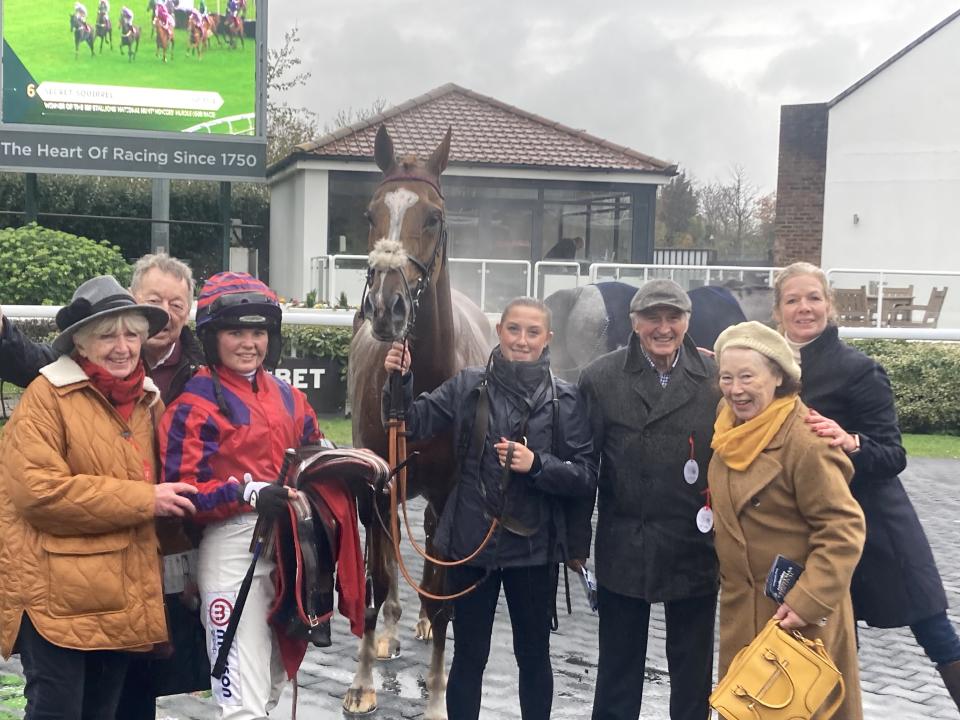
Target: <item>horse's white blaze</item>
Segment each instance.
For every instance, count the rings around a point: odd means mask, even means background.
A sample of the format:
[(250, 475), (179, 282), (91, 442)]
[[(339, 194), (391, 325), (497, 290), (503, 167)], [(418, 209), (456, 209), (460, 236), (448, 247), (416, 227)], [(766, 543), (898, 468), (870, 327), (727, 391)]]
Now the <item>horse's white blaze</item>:
[(384, 202), (390, 212), (390, 224), (387, 239), (394, 240), (399, 242), (404, 218), (406, 211), (417, 203), (419, 199), (418, 195), (412, 191), (406, 188), (399, 188), (384, 195)]

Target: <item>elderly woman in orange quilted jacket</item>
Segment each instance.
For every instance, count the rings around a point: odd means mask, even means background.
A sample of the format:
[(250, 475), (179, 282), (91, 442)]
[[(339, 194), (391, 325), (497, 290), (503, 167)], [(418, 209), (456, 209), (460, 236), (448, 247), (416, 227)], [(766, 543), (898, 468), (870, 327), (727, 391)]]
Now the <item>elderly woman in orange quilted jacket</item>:
[(182, 516), (192, 511), (192, 503), (181, 494), (196, 492), (184, 483), (156, 484), (155, 424), (163, 409), (156, 386), (145, 375), (140, 353), (141, 342), (167, 325), (167, 312), (154, 306), (141, 305), (111, 276), (99, 276), (79, 286), (71, 303), (56, 315), (61, 332), (53, 346), (63, 356), (41, 370), (41, 376), (27, 388), (0, 441), (0, 602), (0, 653), (6, 658), (19, 651), (26, 680), (26, 718), (114, 718), (129, 656), (124, 650), (148, 650), (167, 639), (154, 518), (158, 516)]

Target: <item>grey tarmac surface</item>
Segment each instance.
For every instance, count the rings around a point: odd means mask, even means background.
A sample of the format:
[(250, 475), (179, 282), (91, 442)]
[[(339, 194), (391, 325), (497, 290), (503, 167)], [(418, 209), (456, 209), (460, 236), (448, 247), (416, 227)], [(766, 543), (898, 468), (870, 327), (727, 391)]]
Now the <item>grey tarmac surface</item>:
[[(860, 626), (862, 682), (865, 717), (871, 720), (956, 720), (959, 713), (940, 682), (939, 675), (905, 629), (879, 630)], [(953, 610), (949, 614), (956, 626), (960, 619), (960, 511), (960, 461), (914, 459), (902, 477), (930, 539)], [(581, 588), (571, 575), (572, 616), (564, 613), (562, 591), (559, 597), (560, 629), (552, 636), (552, 654), (555, 682), (554, 718), (560, 720), (590, 717), (597, 660), (597, 618), (587, 608)], [(413, 591), (401, 584), (404, 612), (401, 622), (402, 657), (379, 665), (374, 673), (380, 708), (373, 717), (379, 720), (413, 719), (422, 717), (424, 706), (423, 684), (430, 647), (414, 639), (417, 608)], [(346, 621), (338, 617), (334, 621), (333, 647), (322, 650), (311, 648), (301, 669), (298, 712), (300, 719), (340, 718), (340, 701), (352, 678), (358, 642), (348, 631)], [(508, 613), (502, 598), (497, 613), (491, 654), (485, 677), (481, 717), (487, 720), (520, 718), (516, 692), (516, 675)], [(652, 612), (642, 718), (668, 718), (669, 685), (663, 646), (665, 630), (661, 605)], [(162, 720), (213, 720), (219, 716), (209, 697), (175, 696), (158, 700), (158, 717)], [(290, 718), (292, 692), (288, 687), (271, 717)], [(1, 672), (19, 673), (19, 663), (14, 659), (0, 665)], [(419, 519), (422, 502), (410, 505)], [(451, 636), (448, 646), (448, 665), (453, 644)], [(406, 562), (414, 566), (412, 549)]]

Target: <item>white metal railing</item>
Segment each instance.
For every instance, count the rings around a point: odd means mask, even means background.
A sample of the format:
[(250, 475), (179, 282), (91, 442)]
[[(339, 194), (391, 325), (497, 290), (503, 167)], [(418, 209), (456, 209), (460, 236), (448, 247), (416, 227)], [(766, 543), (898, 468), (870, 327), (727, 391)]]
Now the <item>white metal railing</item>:
[[(960, 328), (910, 328), (840, 327), (840, 337), (851, 338), (919, 340), (930, 341), (960, 341)], [(283, 311), (283, 321), (288, 324), (334, 327), (352, 327), (354, 310), (312, 310), (300, 308), (288, 308)], [(17, 320), (42, 319), (53, 319), (60, 307), (45, 305), (10, 305), (2, 307), (4, 316)], [(493, 320), (498, 319), (494, 313)], [(191, 318), (196, 313), (191, 312)]]
[[(283, 312), (283, 322), (291, 324), (319, 326), (344, 327), (351, 327), (354, 315), (354, 310), (314, 310), (302, 308), (285, 308)], [(49, 305), (4, 305), (2, 308), (3, 316), (18, 320), (31, 319), (54, 319), (60, 307)], [(190, 314), (191, 319), (195, 319), (196, 309), (195, 303)]]
[[(352, 306), (359, 306), (363, 295), (363, 288), (365, 287), (368, 264), (368, 255), (342, 254), (329, 256), (328, 272), (329, 272), (327, 287), (328, 291), (326, 299), (328, 303), (332, 305), (337, 303), (339, 299), (338, 292), (343, 292), (346, 296), (348, 304)], [(344, 262), (360, 264), (360, 267), (346, 268), (338, 268), (338, 264)]]
[[(226, 124), (228, 128), (228, 134), (233, 135), (254, 135), (255, 113), (245, 113), (222, 118), (218, 118), (197, 124), (187, 128), (182, 132), (203, 132), (210, 133), (214, 131), (211, 129), (219, 125)], [(244, 128), (238, 131), (233, 128), (235, 124), (239, 125)]]
[[(554, 261), (539, 261), (534, 264), (534, 270), (532, 292), (534, 297), (543, 298), (558, 290), (563, 289), (579, 287), (584, 279), (581, 273), (581, 263), (574, 261)], [(563, 269), (565, 272), (550, 272), (543, 269), (556, 268)], [(551, 282), (548, 289), (548, 278)], [(566, 272), (572, 268), (573, 272)]]
[[(454, 266), (459, 265), (466, 267), (476, 264), (479, 275), (479, 291), (477, 296), (471, 297), (482, 311), (487, 312), (488, 278), (492, 268), (501, 267), (511, 267), (518, 268), (523, 279), (518, 285), (519, 290), (508, 290), (506, 294), (508, 300), (521, 294), (527, 296), (531, 294), (531, 278), (529, 261), (473, 258), (449, 258), (452, 273)], [(458, 290), (470, 296), (469, 288), (457, 285)], [(501, 283), (502, 287), (509, 288), (510, 283)], [(494, 307), (493, 311), (499, 311), (503, 307)]]
[(780, 268), (759, 266), (683, 265), (632, 264), (624, 263), (592, 263), (589, 268), (589, 282), (597, 282), (599, 278), (611, 277), (616, 280), (621, 280), (625, 270), (628, 276), (637, 276), (641, 274), (643, 283), (649, 281), (652, 271), (657, 279), (665, 277), (675, 281), (677, 273), (702, 274), (704, 285), (709, 285), (713, 279), (734, 276), (743, 281), (747, 273), (764, 277), (767, 285), (772, 287), (774, 277)]

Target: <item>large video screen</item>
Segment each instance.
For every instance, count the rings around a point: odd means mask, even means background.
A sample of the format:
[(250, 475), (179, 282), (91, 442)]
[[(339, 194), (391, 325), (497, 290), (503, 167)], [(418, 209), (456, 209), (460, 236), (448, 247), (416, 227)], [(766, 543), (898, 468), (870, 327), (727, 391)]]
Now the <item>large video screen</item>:
[(257, 25), (255, 0), (149, 0), (83, 0), (2, 0), (3, 69), (2, 123), (8, 126), (27, 125), (226, 135), (264, 135), (265, 128), (257, 128)]

